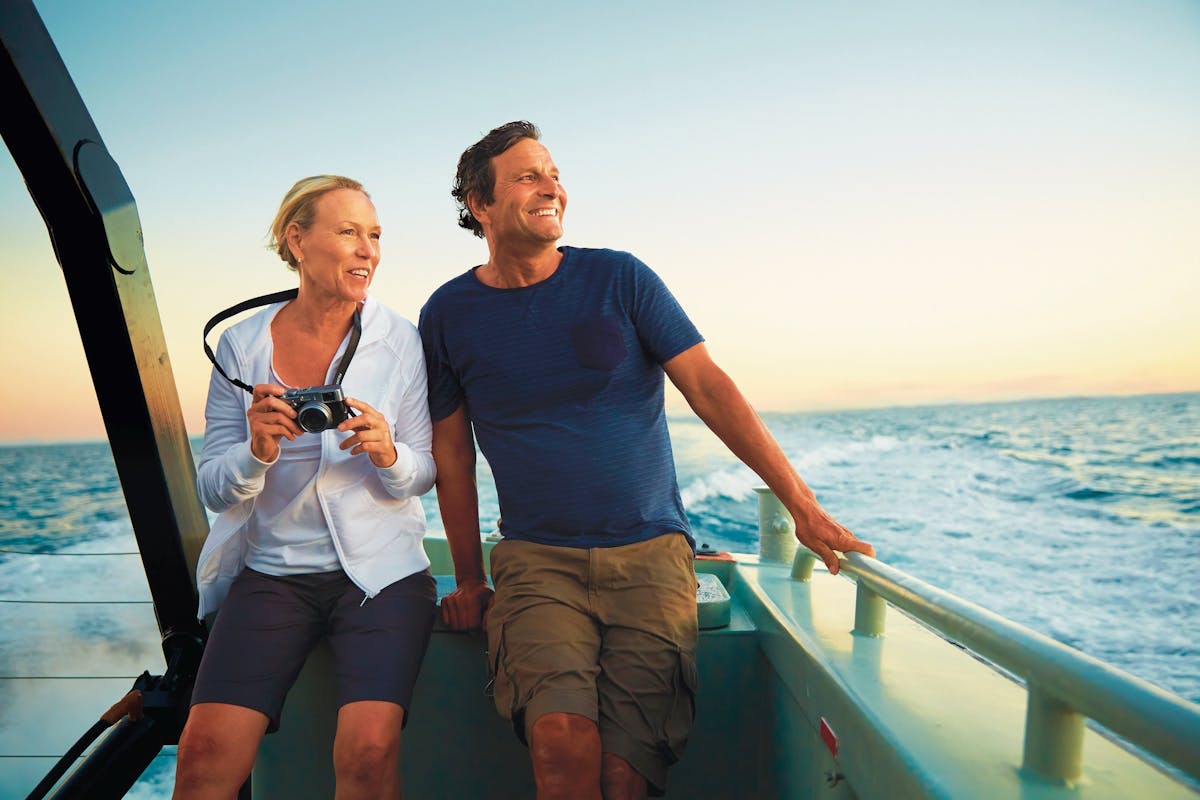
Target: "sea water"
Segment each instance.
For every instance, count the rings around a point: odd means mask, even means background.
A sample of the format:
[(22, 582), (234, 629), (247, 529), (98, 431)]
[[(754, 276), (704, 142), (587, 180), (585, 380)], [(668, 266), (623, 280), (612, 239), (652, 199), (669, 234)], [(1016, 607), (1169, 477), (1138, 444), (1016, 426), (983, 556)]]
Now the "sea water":
[[(1189, 699), (1200, 700), (1200, 394), (1109, 397), (763, 416), (787, 455), (833, 517), (876, 547), (880, 560)], [(62, 716), (53, 707), (30, 710), (26, 679), (35, 675), (114, 678), (74, 702), (87, 704), (73, 739), (124, 693), (142, 668), (159, 675), (163, 668), (148, 591), (109, 448), (104, 442), (0, 448), (0, 618), (0, 733), (0, 796), (24, 796), (55, 761), (52, 753), (32, 753), (21, 728), (35, 711), (46, 726)], [(756, 476), (736, 460), (698, 419), (679, 417), (670, 421), (679, 484), (697, 542), (723, 551), (757, 551)], [(163, 795), (173, 776), (173, 748), (167, 748), (129, 796), (152, 797)], [(500, 514), (485, 462), (480, 462), (480, 505), (485, 534)], [(432, 492), (423, 499), (431, 531), (442, 528)], [(77, 600), (122, 602), (63, 605)], [(51, 605), (29, 605), (28, 600), (60, 601)]]

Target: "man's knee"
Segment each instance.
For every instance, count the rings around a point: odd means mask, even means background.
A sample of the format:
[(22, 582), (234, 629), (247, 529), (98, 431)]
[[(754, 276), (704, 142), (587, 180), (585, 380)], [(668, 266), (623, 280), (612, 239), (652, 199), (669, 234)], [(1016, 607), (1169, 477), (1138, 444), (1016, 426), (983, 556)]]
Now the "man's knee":
[(592, 760), (599, 761), (600, 745), (599, 733), (595, 722), (578, 714), (559, 712), (542, 714), (530, 728), (530, 752), (535, 763), (550, 766), (560, 765), (568, 769)]

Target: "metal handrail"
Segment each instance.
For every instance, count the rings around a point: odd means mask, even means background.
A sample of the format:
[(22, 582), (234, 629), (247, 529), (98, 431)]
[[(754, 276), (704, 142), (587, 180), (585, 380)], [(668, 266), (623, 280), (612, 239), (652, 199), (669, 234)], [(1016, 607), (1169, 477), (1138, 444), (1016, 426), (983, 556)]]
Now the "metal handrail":
[[(1006, 671), (1025, 681), (1029, 696), (1025, 725), (1023, 770), (1058, 783), (1074, 785), (1081, 779), (1085, 716), (1162, 761), (1200, 781), (1200, 706), (1055, 640), (925, 582), (869, 556), (853, 553), (839, 555), (839, 570), (857, 580), (854, 635), (883, 636), (888, 602)], [(809, 582), (818, 557), (806, 548), (795, 549), (795, 526), (791, 516), (768, 487), (759, 487), (760, 560), (792, 563), (792, 579)]]
[[(884, 600), (1000, 667), (1026, 681), (1030, 694), (1025, 733), (1024, 769), (1056, 781), (1072, 784), (1080, 778), (1083, 734), (1083, 715), (1156, 757), (1195, 778), (1200, 778), (1200, 706), (1037, 632), (907, 574), (876, 559), (856, 553), (839, 556), (840, 570), (858, 582), (855, 634), (880, 637), (883, 633)], [(792, 576), (807, 581), (817, 557), (803, 547), (796, 553)]]

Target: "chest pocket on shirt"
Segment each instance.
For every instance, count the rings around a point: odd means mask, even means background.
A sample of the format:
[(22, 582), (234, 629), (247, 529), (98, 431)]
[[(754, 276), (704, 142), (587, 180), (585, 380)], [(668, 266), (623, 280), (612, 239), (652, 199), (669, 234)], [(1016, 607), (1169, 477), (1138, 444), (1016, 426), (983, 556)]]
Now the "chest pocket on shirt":
[(611, 371), (625, 359), (627, 352), (618, 320), (612, 316), (597, 316), (584, 319), (574, 325), (571, 330), (571, 335), (577, 362), (582, 367), (598, 370)]

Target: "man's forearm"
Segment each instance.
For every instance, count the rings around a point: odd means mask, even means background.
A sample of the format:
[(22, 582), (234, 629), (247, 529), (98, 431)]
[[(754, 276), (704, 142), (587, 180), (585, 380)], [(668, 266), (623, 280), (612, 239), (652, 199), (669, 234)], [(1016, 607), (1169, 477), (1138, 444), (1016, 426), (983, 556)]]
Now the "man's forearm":
[(478, 491), (473, 479), (442, 480), (439, 476), (437, 483), (438, 501), (458, 584), (470, 581), (481, 581), (485, 579), (482, 556), (478, 507)]
[(795, 513), (817, 505), (816, 496), (799, 475), (761, 419), (732, 381), (722, 373), (722, 379), (715, 381), (695, 397), (691, 407), (701, 419), (733, 453), (767, 484), (785, 506)]
[(436, 485), (439, 505), (458, 584), (471, 581), (482, 582), (484, 577), (479, 524), (478, 495), (475, 479), (475, 445), (464, 406), (460, 406), (449, 416), (433, 423), (432, 451), (437, 470)]

